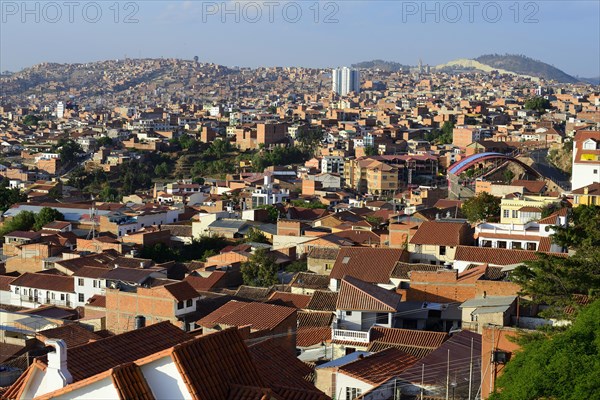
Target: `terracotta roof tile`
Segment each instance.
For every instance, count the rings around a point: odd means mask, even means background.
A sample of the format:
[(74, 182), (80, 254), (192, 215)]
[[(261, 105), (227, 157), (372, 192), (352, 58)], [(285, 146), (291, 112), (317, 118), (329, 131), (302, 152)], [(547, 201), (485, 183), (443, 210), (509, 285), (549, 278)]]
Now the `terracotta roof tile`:
[(435, 349), (437, 348), (450, 337), (447, 334), (443, 332), (424, 331), (383, 327), (379, 326), (373, 326), (370, 331), (370, 341), (379, 341), (384, 343), (399, 344), (417, 347)]
[(412, 263), (398, 262), (395, 267), (393, 271), (391, 276), (392, 278), (403, 279), (407, 280), (410, 279), (410, 272), (415, 271), (419, 271), (434, 272), (438, 270), (439, 266), (429, 264), (417, 263)]
[(321, 290), (316, 290), (313, 295), (309, 303), (306, 308), (310, 310), (321, 311), (335, 311), (338, 296), (338, 292), (325, 291)]
[(335, 313), (331, 312), (299, 311), (297, 317), (298, 327), (330, 327)]
[(443, 245), (450, 246), (457, 246), (461, 244), (465, 244), (462, 235), (465, 229), (469, 229), (469, 225), (465, 223), (455, 222), (426, 221), (421, 224), (412, 238), (409, 243), (416, 244)]
[(367, 351), (372, 352), (379, 352), (391, 348), (395, 348), (404, 352), (418, 359), (423, 358), (436, 349), (430, 348), (418, 347), (407, 345), (388, 343), (377, 341), (373, 341), (368, 345)]
[[(290, 283), (291, 288), (292, 287), (310, 289), (327, 289), (329, 285), (329, 277), (322, 275), (313, 273), (305, 272), (298, 272), (294, 277)], [(337, 248), (335, 252), (337, 255)]]
[(316, 259), (320, 259), (335, 260), (340, 249), (331, 247), (313, 246), (310, 250), (307, 257)]
[(111, 377), (114, 385), (117, 390), (120, 399), (125, 400), (154, 400), (155, 398), (139, 366), (133, 363), (121, 365), (112, 370)]
[(180, 302), (200, 297), (197, 291), (186, 281), (182, 281), (178, 282), (172, 283), (162, 286), (174, 299)]
[(266, 301), (271, 293), (271, 288), (250, 287), (252, 286), (241, 285), (238, 289), (235, 294), (235, 296), (243, 298), (250, 300), (259, 301)]
[(186, 386), (194, 399), (206, 400), (220, 400), (228, 398), (230, 385), (237, 385), (259, 387), (265, 387), (264, 382), (251, 358), (250, 354), (237, 329), (233, 328), (203, 336), (197, 339), (178, 345), (173, 349), (172, 356), (179, 372), (183, 378)]
[(253, 331), (271, 330), (276, 327), (289, 317), (296, 313), (296, 309), (294, 308), (270, 304), (254, 302), (252, 303), (244, 303), (233, 300), (228, 303), (214, 312), (196, 322), (201, 326), (210, 327), (221, 325), (234, 327), (250, 326)]
[(38, 332), (38, 335), (41, 336), (41, 340), (48, 339), (63, 339), (67, 345), (67, 348), (72, 348), (81, 345), (89, 343), (90, 341), (102, 339), (102, 338), (91, 331), (77, 324), (67, 324), (59, 327)]
[(10, 284), (17, 278), (13, 276), (0, 275), (0, 291), (9, 291), (10, 289)]
[(11, 285), (30, 288), (48, 290), (52, 290), (62, 292), (74, 292), (74, 278), (66, 276), (54, 275), (35, 273), (25, 273), (11, 282)]
[(279, 400), (279, 397), (274, 395), (273, 391), (269, 389), (247, 386), (235, 385), (231, 385), (228, 396), (227, 395), (226, 400)]
[(97, 374), (122, 364), (127, 363), (168, 348), (190, 339), (189, 335), (169, 322), (165, 321), (156, 324), (103, 339), (83, 345), (68, 349), (67, 354), (69, 369), (75, 382)]
[(278, 386), (283, 387), (290, 387), (306, 391), (311, 391), (320, 393), (315, 386), (306, 380), (313, 371), (309, 366), (301, 361), (289, 351), (276, 344), (272, 339), (259, 342), (249, 347), (249, 351), (252, 359), (258, 370), (260, 375), (264, 380), (267, 386), (273, 388)]
[(401, 300), (401, 295), (373, 284), (362, 281), (351, 276), (346, 276), (342, 280), (338, 298), (336, 305), (336, 309), (341, 310), (355, 310), (377, 312), (395, 312)]
[(306, 308), (312, 297), (308, 295), (289, 293), (291, 292), (284, 292), (276, 291), (268, 298), (269, 302), (276, 303), (284, 303), (281, 304), (290, 307), (294, 307), (300, 309)]
[(376, 385), (393, 377), (407, 369), (417, 362), (417, 358), (398, 349), (392, 347), (364, 358), (360, 358), (350, 363), (340, 367), (339, 371), (347, 375), (355, 378), (372, 385)]
[(344, 276), (349, 275), (367, 282), (378, 283), (388, 283), (396, 262), (400, 261), (404, 254), (404, 250), (400, 249), (357, 247), (342, 247), (339, 252), (335, 263), (330, 274), (330, 279), (342, 279)]
[[(475, 263), (484, 263), (499, 266), (504, 266), (522, 263), (526, 261), (537, 260), (539, 256), (537, 251), (495, 248), (468, 246), (458, 246), (455, 255), (455, 260), (465, 261)], [(568, 255), (559, 253), (546, 253), (553, 256), (564, 257)]]

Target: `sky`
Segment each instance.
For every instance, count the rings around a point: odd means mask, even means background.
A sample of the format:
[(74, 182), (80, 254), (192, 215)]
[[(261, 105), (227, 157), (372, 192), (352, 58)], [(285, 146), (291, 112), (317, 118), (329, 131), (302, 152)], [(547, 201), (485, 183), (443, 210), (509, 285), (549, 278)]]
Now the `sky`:
[(129, 1), (98, 0), (94, 1), (64, 0), (29, 2), (0, 0), (0, 71), (15, 71), (42, 62), (87, 62), (110, 59), (171, 57), (189, 59), (198, 56), (200, 61), (232, 66), (284, 66), (335, 67), (378, 58), (415, 66), (421, 58), (424, 64), (436, 65), (460, 58), (474, 58), (484, 54), (522, 54), (552, 65), (574, 76), (600, 77), (600, 1), (517, 1), (509, 0), (487, 1), (417, 1), (389, 0), (355, 1), (300, 0), (294, 1), (263, 0), (255, 1)]

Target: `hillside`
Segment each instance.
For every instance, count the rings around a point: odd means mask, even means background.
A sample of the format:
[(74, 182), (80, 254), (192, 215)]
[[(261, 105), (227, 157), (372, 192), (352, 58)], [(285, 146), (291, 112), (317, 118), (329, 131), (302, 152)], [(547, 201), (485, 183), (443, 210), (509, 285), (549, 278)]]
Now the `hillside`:
[(561, 70), (543, 62), (521, 55), (512, 55), (508, 54), (504, 55), (493, 54), (483, 55), (474, 60), (489, 66), (495, 69), (501, 69), (513, 72), (522, 75), (527, 75), (542, 78), (548, 80), (555, 80), (562, 83), (578, 83), (577, 79), (567, 74)]
[(362, 68), (377, 69), (392, 72), (396, 72), (402, 70), (407, 70), (411, 67), (401, 64), (397, 62), (380, 60), (381, 59), (376, 60), (359, 62), (359, 63), (352, 64), (352, 68)]

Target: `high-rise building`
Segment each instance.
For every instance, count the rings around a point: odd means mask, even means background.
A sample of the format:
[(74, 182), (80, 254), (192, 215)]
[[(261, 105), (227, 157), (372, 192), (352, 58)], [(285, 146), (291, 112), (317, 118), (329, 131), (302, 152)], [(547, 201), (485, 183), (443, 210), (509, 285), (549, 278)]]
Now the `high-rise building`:
[(61, 101), (59, 102), (58, 103), (56, 109), (56, 114), (57, 118), (62, 119), (64, 116), (65, 106), (63, 102)]
[(346, 67), (334, 69), (332, 71), (332, 91), (342, 96), (344, 96), (351, 92), (358, 93), (360, 90), (360, 74), (358, 70), (353, 69)]

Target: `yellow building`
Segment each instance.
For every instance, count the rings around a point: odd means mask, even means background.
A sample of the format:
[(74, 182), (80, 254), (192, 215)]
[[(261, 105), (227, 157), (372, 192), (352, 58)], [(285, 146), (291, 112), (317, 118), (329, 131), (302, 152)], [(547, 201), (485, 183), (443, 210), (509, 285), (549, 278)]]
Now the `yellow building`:
[(382, 162), (371, 158), (359, 158), (355, 159), (346, 160), (344, 168), (344, 176), (347, 186), (361, 193), (367, 193), (375, 195), (391, 194), (398, 190), (398, 169)]
[(578, 189), (572, 192), (574, 196), (573, 206), (576, 207), (580, 205), (589, 205), (600, 206), (600, 183), (596, 182)]
[(517, 194), (505, 196), (501, 201), (501, 215), (500, 224), (524, 224), (530, 221), (540, 219), (543, 208), (551, 204), (556, 204), (560, 203), (561, 197), (534, 196), (529, 196)]

